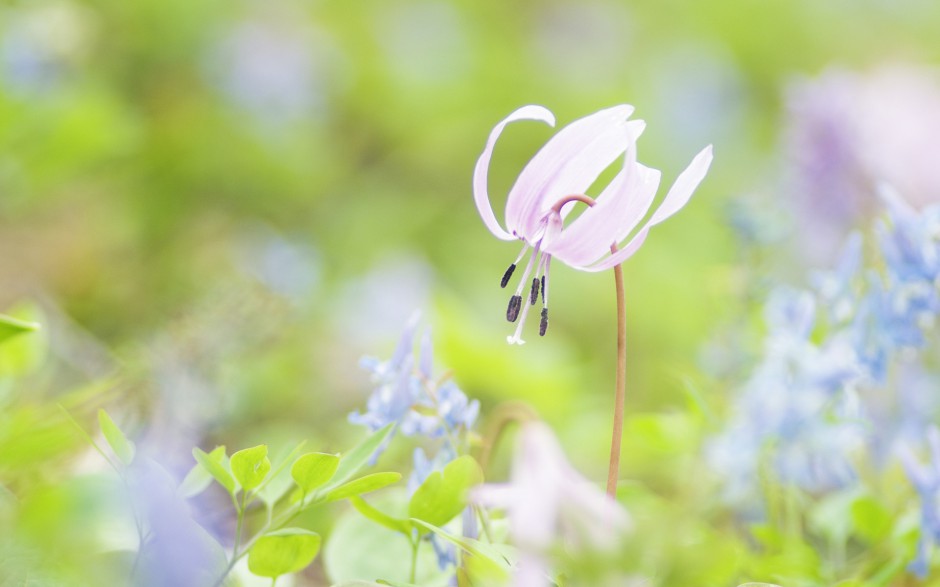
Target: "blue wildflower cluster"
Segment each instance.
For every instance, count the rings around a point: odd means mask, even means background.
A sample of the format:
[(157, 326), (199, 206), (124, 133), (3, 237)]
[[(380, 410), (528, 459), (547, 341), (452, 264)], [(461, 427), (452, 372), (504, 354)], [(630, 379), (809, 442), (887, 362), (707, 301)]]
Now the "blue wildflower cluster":
[[(420, 446), (413, 451), (413, 468), (407, 488), (413, 493), (428, 477), (432, 472), (441, 470), (450, 462), (467, 452), (470, 434), (479, 414), (479, 402), (468, 398), (451, 379), (435, 379), (433, 375), (433, 348), (430, 333), (426, 331), (421, 338), (418, 355), (415, 351), (415, 340), (419, 318), (416, 314), (408, 323), (391, 358), (384, 362), (371, 357), (364, 358), (360, 365), (371, 374), (375, 388), (367, 403), (367, 409), (364, 413), (354, 412), (347, 417), (351, 423), (366, 426), (373, 432), (391, 424), (396, 432), (406, 436), (441, 440), (432, 457)], [(432, 534), (427, 536), (435, 549), (440, 569), (453, 568), (457, 563), (455, 547)], [(464, 516), (464, 526), (472, 526), (473, 516)]]
[[(776, 481), (814, 492), (847, 486), (856, 479), (854, 462), (866, 454), (874, 455), (897, 443), (902, 430), (911, 430), (910, 418), (917, 419), (920, 431), (930, 416), (916, 394), (889, 383), (911, 371), (909, 363), (928, 342), (926, 334), (940, 312), (940, 205), (916, 211), (887, 189), (883, 194), (888, 214), (875, 227), (876, 242), (870, 263), (863, 263), (863, 238), (856, 233), (849, 238), (834, 269), (813, 275), (813, 287), (802, 290), (778, 287), (770, 296), (764, 309), (767, 328), (763, 357), (741, 389), (729, 427), (708, 446), (710, 462), (727, 477), (726, 494), (729, 500), (752, 507), (759, 503), (761, 477), (766, 474)], [(915, 403), (922, 407), (912, 411), (896, 405), (896, 413), (889, 416), (884, 404)], [(933, 493), (940, 495), (940, 481)]]
[(366, 413), (354, 412), (347, 417), (351, 423), (368, 427), (373, 432), (393, 423), (396, 431), (406, 436), (422, 436), (430, 438), (446, 438), (456, 452), (459, 443), (458, 436), (471, 429), (479, 413), (479, 403), (475, 400), (470, 401), (452, 380), (438, 382), (433, 379), (433, 353), (430, 333), (426, 332), (421, 340), (419, 357), (415, 356), (414, 342), (418, 319), (416, 315), (409, 322), (391, 359), (383, 362), (372, 357), (364, 357), (360, 364), (362, 368), (370, 372), (375, 389), (368, 400)]

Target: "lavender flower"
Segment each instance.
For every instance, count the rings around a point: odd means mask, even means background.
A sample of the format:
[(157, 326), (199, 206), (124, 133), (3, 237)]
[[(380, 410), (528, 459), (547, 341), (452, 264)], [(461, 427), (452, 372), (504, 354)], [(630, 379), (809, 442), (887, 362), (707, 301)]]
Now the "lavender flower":
[(919, 462), (907, 445), (900, 447), (899, 455), (906, 472), (921, 500), (921, 533), (917, 548), (916, 559), (910, 564), (909, 570), (924, 579), (928, 571), (930, 554), (933, 546), (940, 542), (940, 484), (940, 430), (933, 425), (926, 434), (930, 451), (930, 460), (926, 465)]
[(558, 543), (564, 543), (572, 553), (588, 549), (615, 550), (632, 523), (626, 510), (578, 472), (570, 465), (550, 428), (543, 423), (531, 422), (524, 425), (518, 439), (512, 466), (511, 482), (507, 484), (488, 484), (476, 489), (471, 498), (481, 505), (506, 509), (508, 513), (511, 539), (520, 552), (514, 584), (520, 587), (549, 586), (547, 556), (550, 549)]
[(940, 72), (934, 69), (895, 64), (879, 67), (868, 72), (853, 72), (833, 68), (815, 79), (798, 80), (790, 86), (786, 100), (790, 115), (784, 147), (792, 162), (795, 195), (802, 200), (801, 222), (808, 226), (806, 233), (813, 238), (815, 248), (829, 249), (818, 242), (841, 237), (849, 226), (876, 209), (877, 184), (887, 182), (897, 187), (919, 208), (935, 201), (940, 193), (940, 174), (934, 157), (936, 138), (940, 133)]
[[(636, 140), (646, 127), (643, 121), (627, 121), (634, 109), (628, 105), (615, 106), (577, 120), (561, 130), (537, 153), (521, 172), (508, 196), (504, 229), (496, 219), (489, 201), (487, 178), (489, 164), (496, 141), (508, 123), (519, 120), (537, 120), (554, 126), (554, 115), (543, 106), (529, 105), (518, 109), (495, 126), (476, 165), (473, 181), (475, 203), (486, 227), (499, 239), (524, 241), (522, 251), (503, 276), (501, 286), (507, 286), (517, 265), (532, 248), (523, 276), (507, 310), (507, 320), (519, 323), (515, 333), (507, 339), (510, 343), (523, 344), (521, 334), (529, 306), (534, 305), (541, 293), (543, 307), (539, 331), (544, 336), (548, 323), (548, 278), (551, 259), (555, 256), (570, 266), (583, 271), (602, 271), (620, 264), (639, 249), (652, 227), (670, 217), (685, 205), (709, 168), (712, 158), (712, 146), (706, 147), (680, 175), (657, 210), (640, 226), (651, 206), (660, 182), (660, 172), (636, 162)], [(573, 201), (580, 198), (603, 171), (624, 155), (624, 167), (597, 198), (595, 204), (565, 228), (562, 222), (571, 210)], [(527, 303), (523, 303), (522, 295), (535, 268)], [(611, 246), (624, 240), (633, 235), (619, 251), (610, 254)]]

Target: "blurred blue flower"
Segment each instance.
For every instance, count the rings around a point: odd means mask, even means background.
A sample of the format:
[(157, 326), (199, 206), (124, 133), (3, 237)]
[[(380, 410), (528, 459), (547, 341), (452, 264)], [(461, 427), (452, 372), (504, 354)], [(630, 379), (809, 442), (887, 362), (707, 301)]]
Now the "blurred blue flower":
[(372, 382), (377, 386), (367, 402), (367, 411), (361, 414), (357, 412), (351, 413), (348, 418), (351, 423), (367, 426), (370, 430), (375, 431), (390, 423), (400, 422), (414, 403), (416, 398), (412, 373), (414, 360), (413, 355), (413, 340), (419, 317), (416, 313), (411, 317), (404, 330), (392, 357), (385, 362), (373, 357), (363, 357), (360, 361), (360, 367), (371, 373)]
[(831, 325), (838, 326), (846, 324), (855, 314), (858, 291), (857, 283), (862, 261), (862, 235), (858, 232), (853, 232), (844, 244), (834, 269), (827, 271), (816, 271), (812, 273), (811, 280), (829, 319)]
[(433, 378), (433, 355), (430, 333), (425, 332), (420, 344), (420, 354), (415, 356), (415, 335), (419, 317), (416, 313), (408, 323), (392, 358), (385, 362), (369, 357), (363, 359), (360, 365), (371, 373), (376, 388), (368, 399), (366, 412), (351, 412), (347, 418), (351, 423), (366, 426), (373, 431), (394, 423), (396, 431), (406, 436), (420, 436), (446, 439), (455, 457), (459, 442), (458, 434), (472, 428), (479, 413), (479, 401), (469, 400), (453, 381), (448, 380), (438, 383)]
[(907, 445), (902, 445), (898, 453), (907, 474), (921, 500), (921, 531), (916, 557), (909, 566), (909, 570), (924, 579), (928, 571), (931, 548), (940, 541), (940, 430), (935, 426), (931, 426), (927, 433), (927, 440), (930, 451), (929, 463), (922, 464)]
[(862, 444), (864, 432), (852, 387), (863, 374), (848, 337), (835, 336), (816, 344), (811, 338), (816, 325), (816, 301), (810, 292), (779, 287), (769, 298), (765, 311), (768, 328), (764, 357), (744, 386), (735, 406), (736, 411), (727, 430), (708, 445), (708, 456), (713, 466), (727, 476), (726, 497), (739, 502), (754, 502), (759, 492), (759, 482), (763, 466), (769, 463), (771, 475), (781, 482), (816, 491), (842, 486), (855, 479), (850, 457)]

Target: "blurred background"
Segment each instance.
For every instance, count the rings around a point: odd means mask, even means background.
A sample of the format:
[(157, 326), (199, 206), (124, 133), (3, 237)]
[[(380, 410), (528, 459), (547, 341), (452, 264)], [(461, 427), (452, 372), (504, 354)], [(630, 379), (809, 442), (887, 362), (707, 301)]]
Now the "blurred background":
[[(362, 406), (371, 389), (359, 356), (388, 357), (408, 317), (417, 309), (434, 333), (436, 360), (486, 412), (505, 398), (525, 400), (556, 428), (572, 459), (592, 479), (604, 476), (615, 356), (615, 306), (610, 275), (579, 273), (555, 263), (551, 330), (520, 348), (506, 345), (506, 293), (497, 283), (519, 247), (490, 237), (471, 202), (470, 175), (492, 125), (521, 104), (540, 103), (554, 110), (560, 125), (609, 105), (628, 102), (649, 125), (639, 144), (639, 160), (662, 170), (666, 187), (705, 144), (716, 145), (713, 169), (683, 213), (656, 229), (644, 248), (626, 264), (629, 362), (625, 469), (667, 497), (689, 479), (686, 458), (709, 431), (686, 407), (721, 412), (729, 377), (753, 359), (761, 326), (757, 307), (770, 281), (800, 281), (808, 268), (831, 262), (848, 230), (874, 211), (874, 177), (894, 182), (918, 206), (940, 193), (936, 164), (940, 109), (938, 78), (940, 4), (931, 0), (531, 1), (411, 1), (29, 0), (0, 6), (0, 311), (41, 321), (44, 332), (16, 349), (17, 395), (4, 391), (4, 409), (34, 436), (15, 436), (17, 450), (0, 458), (0, 479), (19, 495), (64, 471), (100, 469), (70, 429), (55, 428), (62, 402), (82, 419), (104, 404), (140, 442), (158, 446), (168, 466), (185, 472), (193, 445), (284, 446), (305, 438), (318, 450), (342, 450), (362, 434), (345, 417)], [(497, 148), (489, 182), (497, 210), (520, 169), (554, 131), (541, 124), (511, 125)]]

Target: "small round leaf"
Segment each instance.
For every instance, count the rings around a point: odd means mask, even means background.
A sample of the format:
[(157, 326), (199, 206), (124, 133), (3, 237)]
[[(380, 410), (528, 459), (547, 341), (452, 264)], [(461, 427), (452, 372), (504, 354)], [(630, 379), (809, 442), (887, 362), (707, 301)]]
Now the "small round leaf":
[(249, 552), (248, 561), (249, 571), (258, 576), (272, 578), (299, 571), (311, 564), (319, 551), (321, 538), (318, 534), (299, 528), (285, 528), (265, 535), (256, 542)]
[(336, 455), (320, 453), (308, 453), (298, 458), (291, 467), (291, 475), (296, 483), (305, 493), (309, 493), (313, 490), (323, 485), (332, 479), (339, 465), (340, 459)]
[(260, 445), (255, 447), (244, 449), (233, 454), (230, 459), (231, 468), (234, 476), (244, 490), (249, 491), (260, 486), (271, 469), (271, 464), (267, 456), (268, 449), (266, 445)]

